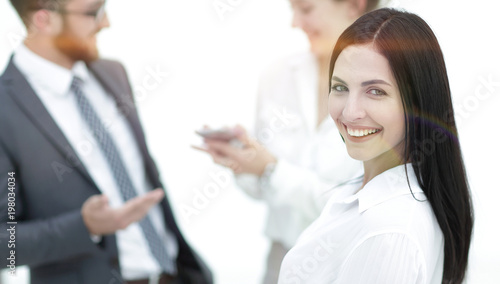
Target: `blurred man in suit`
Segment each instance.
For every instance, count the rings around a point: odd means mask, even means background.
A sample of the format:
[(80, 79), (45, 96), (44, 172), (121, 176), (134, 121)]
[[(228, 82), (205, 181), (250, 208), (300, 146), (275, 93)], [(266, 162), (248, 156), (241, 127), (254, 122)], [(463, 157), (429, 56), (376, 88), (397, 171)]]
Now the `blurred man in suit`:
[[(24, 42), (14, 53), (0, 80), (0, 185), (0, 211), (2, 231), (14, 232), (15, 243), (9, 234), (3, 235), (1, 244), (2, 265), (28, 265), (31, 270), (31, 283), (69, 284), (74, 283), (212, 283), (212, 274), (186, 242), (175, 223), (171, 208), (163, 190), (156, 165), (149, 153), (134, 103), (130, 84), (123, 66), (117, 62), (99, 59), (95, 36), (100, 30), (109, 26), (104, 0), (10, 0), (26, 27), (28, 35)], [(6, 188), (9, 181), (12, 187)]]

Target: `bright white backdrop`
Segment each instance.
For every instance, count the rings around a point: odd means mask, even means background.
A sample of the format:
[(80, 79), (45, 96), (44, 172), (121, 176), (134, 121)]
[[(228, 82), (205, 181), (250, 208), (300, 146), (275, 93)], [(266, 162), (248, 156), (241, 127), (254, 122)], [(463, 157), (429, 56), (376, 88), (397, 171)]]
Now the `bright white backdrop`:
[[(262, 233), (266, 211), (265, 206), (246, 197), (234, 184), (227, 171), (213, 165), (208, 157), (191, 149), (189, 145), (201, 143), (193, 131), (205, 124), (216, 126), (239, 124), (251, 127), (259, 73), (276, 59), (307, 48), (307, 41), (301, 32), (290, 27), (291, 11), (287, 0), (197, 0), (193, 1), (109, 0), (107, 4), (111, 27), (99, 35), (99, 46), (103, 57), (116, 59), (125, 64), (136, 92), (139, 110), (151, 150), (158, 163), (181, 227), (189, 240), (213, 269), (218, 284), (255, 284), (261, 279), (268, 244)], [(445, 55), (459, 124), (460, 136), (475, 203), (476, 217), (475, 237), (472, 248), (468, 283), (500, 283), (500, 252), (497, 202), (500, 198), (500, 188), (495, 176), (500, 168), (496, 163), (500, 159), (499, 142), (500, 136), (495, 128), (500, 121), (496, 113), (500, 105), (500, 55), (499, 20), (495, 20), (499, 5), (492, 1), (444, 0), (440, 1), (396, 0), (391, 5), (409, 10), (422, 16), (433, 28), (439, 39)], [(8, 2), (0, 1), (0, 71), (4, 68), (12, 51), (19, 43), (24, 32), (21, 24)], [(22, 276), (14, 278), (3, 275), (3, 283), (26, 283)], [(227, 10), (217, 12), (213, 4), (226, 5)]]

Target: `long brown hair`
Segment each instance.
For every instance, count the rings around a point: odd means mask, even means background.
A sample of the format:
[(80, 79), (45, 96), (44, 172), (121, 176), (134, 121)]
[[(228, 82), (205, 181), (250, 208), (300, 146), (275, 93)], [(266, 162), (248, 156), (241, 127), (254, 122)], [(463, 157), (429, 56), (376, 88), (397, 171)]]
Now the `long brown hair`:
[(473, 212), (469, 189), (454, 117), (449, 83), (443, 55), (435, 35), (425, 21), (415, 14), (385, 8), (364, 15), (347, 28), (340, 37), (333, 51), (330, 66), (330, 79), (339, 55), (347, 46), (370, 43), (387, 59), (398, 84), (405, 112), (406, 135), (405, 140), (405, 158), (410, 161), (419, 183), (431, 206), (444, 236), (444, 260), (443, 283), (461, 283), (465, 278), (473, 224)]

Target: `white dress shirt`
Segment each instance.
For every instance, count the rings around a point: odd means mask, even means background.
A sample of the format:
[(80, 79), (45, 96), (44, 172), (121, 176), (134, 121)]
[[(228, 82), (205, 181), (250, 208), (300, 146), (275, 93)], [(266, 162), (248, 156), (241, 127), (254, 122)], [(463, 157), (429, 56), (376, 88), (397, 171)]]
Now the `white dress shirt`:
[(271, 239), (291, 248), (302, 231), (318, 217), (328, 198), (330, 188), (339, 183), (348, 179), (361, 170), (361, 162), (352, 159), (347, 153), (344, 144), (333, 120), (328, 116), (317, 127), (318, 71), (315, 57), (310, 52), (296, 55), (275, 64), (263, 74), (259, 86), (256, 120), (254, 135), (267, 149), (277, 157), (278, 161), (268, 183), (261, 183), (256, 175), (238, 175), (236, 179), (238, 185), (254, 198), (266, 200), (269, 206), (269, 213), (265, 233)]
[(345, 284), (368, 283), (393, 284), (428, 283), (436, 284), (441, 283), (444, 259), (444, 242), (442, 233), (430, 205), (418, 184), (411, 164), (407, 164), (410, 188), (407, 181), (404, 164), (390, 169), (372, 179), (360, 190), (362, 178), (332, 189), (333, 193), (319, 218), (302, 234), (296, 244), (288, 253), (282, 263), (278, 284), (295, 283), (340, 283)]
[[(112, 137), (123, 160), (133, 184), (140, 196), (150, 190), (151, 186), (147, 180), (141, 153), (127, 121), (118, 110), (115, 100), (107, 93), (83, 62), (77, 62), (71, 70), (66, 69), (35, 54), (22, 44), (16, 51), (13, 59), (14, 63), (25, 77), (71, 145), (101, 192), (109, 198), (111, 207), (119, 207), (124, 204), (122, 197), (106, 159), (99, 146), (81, 115), (74, 95), (70, 90), (71, 83), (75, 75), (83, 80), (83, 91), (92, 106)], [(116, 233), (122, 277), (127, 280), (146, 278), (160, 273), (161, 269), (151, 252), (149, 246), (141, 228), (136, 222)], [(178, 252), (178, 245), (173, 235), (166, 230), (160, 206), (155, 206), (149, 213), (150, 218), (158, 232), (165, 242), (167, 250), (172, 259), (176, 259)]]

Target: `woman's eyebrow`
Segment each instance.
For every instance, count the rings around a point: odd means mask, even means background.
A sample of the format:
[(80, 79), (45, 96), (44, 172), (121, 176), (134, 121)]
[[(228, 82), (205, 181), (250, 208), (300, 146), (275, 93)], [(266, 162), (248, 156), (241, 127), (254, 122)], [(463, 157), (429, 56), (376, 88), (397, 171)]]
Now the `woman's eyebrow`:
[[(378, 84), (382, 84), (386, 85), (391, 86), (391, 84), (383, 80), (379, 79), (376, 79), (367, 81), (361, 83), (361, 86), (364, 87), (369, 85)], [(343, 80), (336, 76), (332, 76), (332, 81), (336, 81), (346, 85), (348, 84)]]
[(100, 0), (96, 0), (98, 1), (95, 1), (87, 5), (87, 6), (89, 9), (94, 8), (99, 8), (103, 5), (104, 5), (106, 1)]
[(332, 76), (332, 80), (334, 80), (346, 85), (347, 85), (347, 83), (338, 77), (336, 76)]
[(369, 85), (376, 84), (383, 84), (391, 86), (392, 85), (387, 82), (383, 80), (377, 79), (373, 80), (371, 80), (363, 82), (361, 84), (362, 87)]

